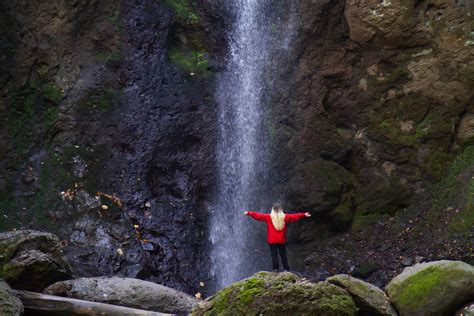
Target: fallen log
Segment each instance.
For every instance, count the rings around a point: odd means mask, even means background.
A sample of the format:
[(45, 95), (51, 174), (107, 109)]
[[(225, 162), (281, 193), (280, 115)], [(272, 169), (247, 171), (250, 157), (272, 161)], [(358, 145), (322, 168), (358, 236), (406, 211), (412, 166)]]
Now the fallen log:
[(25, 310), (25, 315), (80, 315), (96, 315), (131, 316), (135, 315), (146, 316), (158, 316), (173, 315), (170, 314), (148, 311), (126, 307), (108, 304), (56, 296), (32, 292), (17, 290), (15, 290), (15, 294), (23, 303)]

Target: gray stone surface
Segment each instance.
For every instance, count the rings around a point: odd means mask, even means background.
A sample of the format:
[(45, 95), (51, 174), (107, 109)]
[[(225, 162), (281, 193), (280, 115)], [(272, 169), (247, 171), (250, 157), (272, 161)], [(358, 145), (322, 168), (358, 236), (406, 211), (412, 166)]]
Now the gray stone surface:
[(197, 302), (195, 298), (187, 294), (158, 284), (137, 279), (127, 278), (112, 277), (110, 278), (81, 278), (73, 280), (64, 281), (53, 284), (44, 290), (46, 294), (63, 296), (91, 301), (155, 311), (167, 313), (189, 313)]
[(13, 288), (18, 289), (36, 291), (40, 291), (50, 284), (59, 281), (67, 279), (72, 277), (72, 270), (68, 262), (62, 253), (62, 249), (58, 238), (53, 234), (30, 230), (21, 230), (3, 233), (0, 233), (0, 247), (2, 255), (0, 258), (0, 277), (10, 284)]
[(353, 298), (356, 305), (364, 315), (396, 316), (397, 312), (390, 303), (388, 298), (382, 290), (371, 284), (348, 275), (341, 274), (330, 277), (325, 281), (343, 288), (350, 293)]
[(20, 300), (16, 297), (11, 289), (8, 284), (1, 280), (0, 281), (0, 315), (15, 316), (23, 314), (24, 309), (22, 304)]

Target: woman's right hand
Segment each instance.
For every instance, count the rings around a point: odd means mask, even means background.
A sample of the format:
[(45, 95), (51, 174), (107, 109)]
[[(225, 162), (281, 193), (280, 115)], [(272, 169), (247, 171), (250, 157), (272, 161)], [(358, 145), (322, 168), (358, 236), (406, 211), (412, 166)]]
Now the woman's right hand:
[(244, 215), (248, 215), (248, 213), (250, 212), (246, 211), (242, 214)]

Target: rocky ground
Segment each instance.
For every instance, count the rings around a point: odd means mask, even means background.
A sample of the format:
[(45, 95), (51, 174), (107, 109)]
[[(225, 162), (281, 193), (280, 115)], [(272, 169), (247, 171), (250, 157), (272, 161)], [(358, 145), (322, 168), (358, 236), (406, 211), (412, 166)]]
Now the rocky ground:
[(474, 229), (472, 223), (474, 213), (472, 204), (474, 171), (472, 167), (472, 148), (468, 148), (463, 155), (459, 156), (449, 168), (448, 175), (439, 183), (431, 188), (429, 193), (418, 204), (392, 215), (367, 215), (356, 218), (350, 230), (344, 233), (335, 233), (326, 227), (320, 230), (320, 239), (314, 242), (300, 226), (294, 228), (293, 237), (297, 242), (290, 246), (291, 255), (294, 259), (296, 271), (314, 280), (320, 280), (335, 273), (347, 273), (365, 279), (380, 287), (384, 286), (407, 266), (420, 262), (444, 259), (461, 260), (472, 264), (474, 260)]
[[(199, 290), (199, 281), (208, 281), (208, 205), (215, 188), (214, 150), (216, 143), (215, 80), (225, 67), (226, 35), (233, 18), (223, 0), (167, 0), (144, 4), (129, 0), (46, 2), (1, 1), (0, 5), (0, 230), (39, 228), (57, 233), (74, 270), (81, 276), (114, 275), (143, 278), (193, 293)], [(274, 57), (280, 62), (268, 66), (264, 102), (268, 115), (264, 123), (274, 192), (288, 209), (313, 211), (313, 220), (295, 225), (290, 237), (295, 270), (313, 278), (341, 272), (357, 273), (380, 285), (417, 257), (472, 260), (472, 164), (474, 76), (473, 1), (342, 1), (299, 1), (296, 10), (297, 22), (292, 54)], [(275, 21), (275, 38), (286, 31)], [(285, 8), (277, 5), (274, 12)]]
[(425, 316), (452, 315), (461, 316), (472, 312), (474, 301), (474, 266), (461, 261), (442, 260), (410, 265), (391, 279), (386, 287), (379, 287), (347, 274), (340, 274), (326, 278), (321, 282), (314, 282), (290, 272), (275, 273), (261, 271), (251, 277), (231, 284), (204, 300), (200, 292), (193, 296), (162, 285), (134, 278), (108, 277), (82, 278), (74, 279), (69, 263), (62, 253), (62, 246), (57, 237), (51, 234), (32, 230), (22, 230), (0, 234), (0, 248), (3, 254), (0, 258), (0, 314), (16, 316), (24, 314), (29, 315), (58, 313), (60, 314), (89, 311), (89, 313), (139, 315), (146, 313), (152, 315), (188, 314), (199, 315), (278, 315), (285, 313), (304, 315), (372, 315), (379, 316), (414, 315)]
[(287, 272), (282, 273), (260, 272), (251, 277), (224, 288), (215, 295), (204, 301), (199, 303), (193, 311), (193, 315), (253, 315), (257, 314), (274, 315), (285, 313), (304, 315), (355, 315), (400, 316), (417, 315), (421, 316), (450, 315), (462, 315), (472, 309), (474, 269), (471, 265), (457, 261), (448, 261), (447, 260), (414, 265), (392, 279), (384, 291), (371, 284), (345, 274), (331, 277), (322, 282), (314, 283)]

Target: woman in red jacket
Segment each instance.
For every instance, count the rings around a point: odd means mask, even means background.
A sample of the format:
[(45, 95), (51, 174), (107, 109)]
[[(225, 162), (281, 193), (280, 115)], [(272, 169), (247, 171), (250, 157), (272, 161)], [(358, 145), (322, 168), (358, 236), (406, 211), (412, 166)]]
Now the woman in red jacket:
[(289, 267), (286, 252), (285, 241), (286, 243), (286, 223), (296, 221), (304, 217), (310, 217), (311, 215), (309, 212), (292, 214), (285, 214), (280, 204), (274, 204), (270, 214), (264, 214), (256, 212), (247, 211), (243, 214), (249, 216), (256, 220), (263, 221), (266, 223), (267, 229), (267, 241), (270, 247), (273, 269), (276, 273), (279, 269), (278, 252), (280, 255), (283, 267), (285, 271), (289, 271)]

